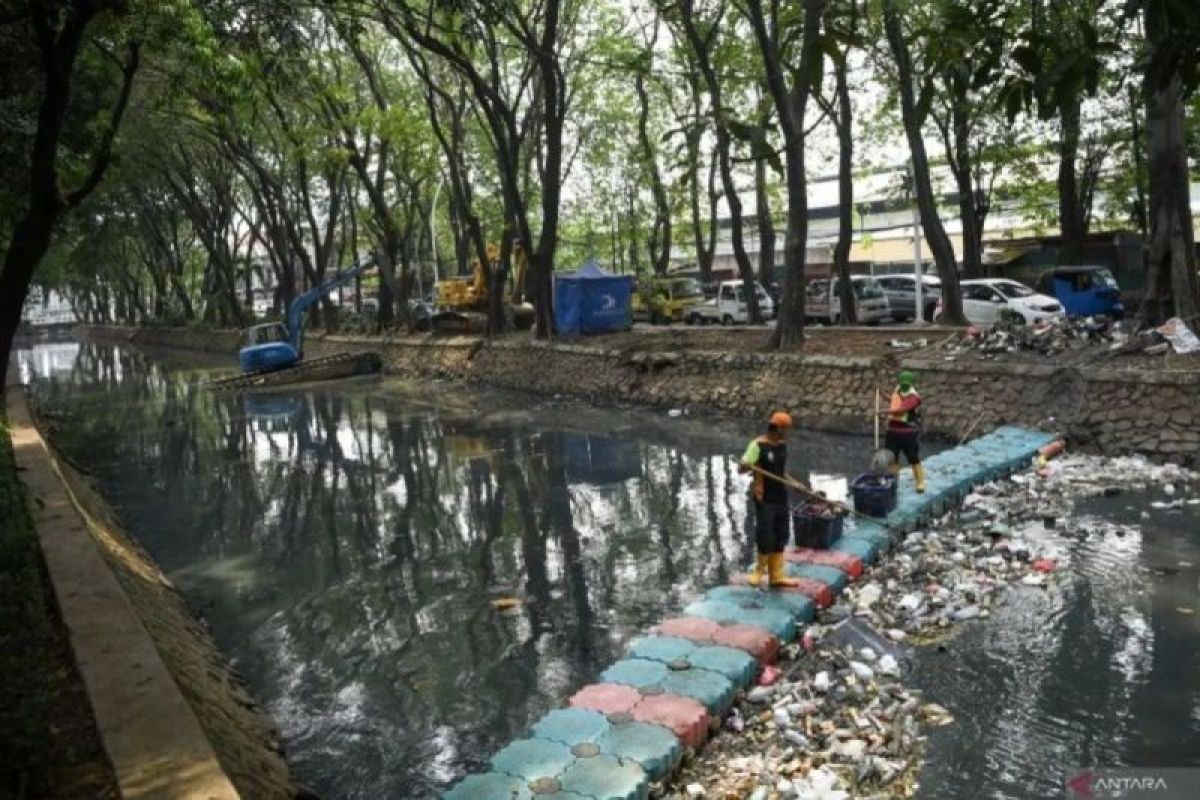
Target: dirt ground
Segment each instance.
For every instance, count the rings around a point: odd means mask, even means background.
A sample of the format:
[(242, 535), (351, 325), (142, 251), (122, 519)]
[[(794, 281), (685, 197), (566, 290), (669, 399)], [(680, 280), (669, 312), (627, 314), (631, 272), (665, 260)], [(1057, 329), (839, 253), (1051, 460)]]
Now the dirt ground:
[[(1072, 341), (1063, 349), (1050, 355), (1035, 351), (1018, 349), (1013, 352), (991, 353), (964, 346), (969, 334), (963, 329), (935, 326), (916, 328), (910, 325), (844, 328), (815, 325), (807, 327), (805, 342), (784, 351), (838, 357), (887, 358), (912, 358), (968, 362), (987, 361), (1125, 370), (1136, 369), (1163, 370), (1200, 370), (1200, 354), (1180, 355), (1170, 352), (1158, 355), (1128, 354), (1116, 355), (1110, 351), (1110, 342)], [(766, 352), (771, 330), (765, 327), (692, 327), (684, 325), (659, 326), (637, 325), (632, 331), (583, 338), (582, 343), (623, 350), (745, 352)]]
[(118, 798), (116, 780), (100, 740), (90, 706), (41, 556), (12, 458), (7, 426), (0, 418), (0, 552), (0, 798)]

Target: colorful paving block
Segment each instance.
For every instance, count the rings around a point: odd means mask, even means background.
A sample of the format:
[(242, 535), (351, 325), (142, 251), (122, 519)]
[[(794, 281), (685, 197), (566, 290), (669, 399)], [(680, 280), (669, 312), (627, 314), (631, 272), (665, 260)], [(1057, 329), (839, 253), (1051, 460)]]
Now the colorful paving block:
[(858, 578), (863, 573), (863, 562), (861, 558), (851, 553), (840, 551), (832, 547), (826, 550), (818, 550), (807, 548), (791, 548), (785, 551), (785, 559), (795, 563), (807, 563), (831, 566), (843, 571), (852, 579)]
[(809, 621), (815, 616), (815, 605), (807, 596), (794, 592), (782, 592), (774, 590), (762, 591), (751, 587), (723, 586), (713, 588), (706, 593), (705, 599), (735, 603), (740, 605), (758, 604), (767, 608), (780, 610), (800, 621)]
[(819, 581), (829, 586), (834, 595), (838, 594), (849, 582), (848, 576), (840, 570), (829, 566), (810, 564), (804, 564), (785, 561), (785, 574), (790, 577), (803, 578)]
[(533, 795), (526, 781), (505, 774), (495, 773), (468, 775), (443, 795), (444, 800), (533, 800)]
[(744, 650), (715, 645), (703, 645), (681, 637), (649, 636), (637, 640), (630, 646), (630, 654), (635, 657), (655, 660), (667, 664), (684, 658), (696, 667), (719, 673), (739, 687), (743, 687), (752, 681), (759, 671), (759, 663)]
[(691, 604), (684, 609), (684, 613), (691, 616), (705, 617), (716, 621), (749, 625), (762, 628), (778, 638), (782, 642), (791, 641), (795, 636), (795, 620), (790, 614), (760, 605), (739, 604), (723, 601), (703, 600)]
[(699, 668), (686, 659), (678, 659), (669, 665), (658, 661), (639, 658), (630, 658), (615, 663), (599, 675), (604, 682), (632, 685), (644, 694), (656, 690), (692, 698), (704, 704), (711, 714), (720, 714), (730, 706), (737, 689), (733, 682), (719, 673)]
[[(793, 587), (778, 587), (770, 591), (788, 592), (802, 594), (810, 599), (818, 609), (827, 607), (833, 603), (833, 594), (829, 586), (816, 580), (791, 577), (797, 583)], [(744, 574), (737, 574), (731, 579), (730, 584), (736, 586), (749, 586), (748, 576)]]
[(569, 699), (571, 707), (598, 711), (618, 720), (628, 719), (662, 726), (670, 730), (685, 746), (696, 747), (706, 738), (709, 724), (709, 714), (704, 705), (693, 698), (666, 693), (649, 695), (644, 695), (632, 686), (602, 683), (587, 686)]

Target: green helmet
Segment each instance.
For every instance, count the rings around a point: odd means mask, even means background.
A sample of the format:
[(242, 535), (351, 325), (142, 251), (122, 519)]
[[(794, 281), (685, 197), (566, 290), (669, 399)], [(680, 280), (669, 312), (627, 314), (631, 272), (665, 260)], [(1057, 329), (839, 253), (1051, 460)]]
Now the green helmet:
[(908, 370), (904, 370), (899, 373), (898, 380), (899, 386), (906, 389), (911, 387), (915, 384), (916, 378), (914, 373)]

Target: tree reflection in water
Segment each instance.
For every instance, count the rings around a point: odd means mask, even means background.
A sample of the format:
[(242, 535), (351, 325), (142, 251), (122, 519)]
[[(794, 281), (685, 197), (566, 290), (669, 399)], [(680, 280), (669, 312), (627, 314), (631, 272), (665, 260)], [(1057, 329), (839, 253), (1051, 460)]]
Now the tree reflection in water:
[[(127, 348), (84, 344), (71, 371), (35, 381), (37, 402), (64, 415), (55, 441), (72, 459), (95, 475), (133, 533), (181, 587), (281, 728), (297, 778), (329, 797), (425, 796), (486, 761), (488, 755), (620, 655), (632, 635), (693, 599), (701, 588), (724, 581), (747, 554), (745, 485), (728, 463), (750, 430), (717, 435), (709, 427), (623, 411), (527, 407), (528, 400), (438, 387), (417, 388), (365, 383), (286, 394), (216, 395), (200, 387), (203, 372)], [(844, 444), (819, 439), (805, 454), (824, 468)], [(499, 595), (523, 597), (520, 610), (498, 614), (490, 602)]]

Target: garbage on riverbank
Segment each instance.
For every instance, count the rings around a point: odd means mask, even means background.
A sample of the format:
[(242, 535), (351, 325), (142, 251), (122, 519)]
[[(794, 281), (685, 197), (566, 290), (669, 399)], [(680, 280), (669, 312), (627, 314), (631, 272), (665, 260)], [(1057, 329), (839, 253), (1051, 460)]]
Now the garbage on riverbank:
[[(1042, 591), (1050, 591), (1069, 574), (1070, 556), (1063, 543), (1072, 539), (1123, 533), (1120, 526), (1075, 514), (1076, 503), (1089, 498), (1149, 489), (1163, 493), (1157, 508), (1173, 509), (1175, 503), (1200, 502), (1191, 492), (1200, 474), (1175, 465), (1158, 465), (1140, 457), (1115, 458), (1068, 456), (1040, 468), (980, 486), (967, 497), (962, 507), (909, 536), (881, 563), (848, 587), (792, 647), (785, 648), (781, 661), (784, 677), (773, 686), (753, 688), (741, 698), (718, 736), (667, 788), (666, 797), (771, 800), (912, 797), (924, 754), (924, 737), (932, 727), (952, 723), (952, 714), (903, 684), (907, 650), (943, 639), (966, 622), (985, 619), (1000, 602), (1028, 602)], [(1005, 595), (1008, 587), (1020, 587), (1020, 593)]]
[(1087, 317), (1083, 318), (1066, 318), (1032, 324), (1002, 321), (989, 328), (968, 328), (966, 335), (946, 343), (946, 349), (952, 354), (973, 351), (985, 357), (996, 357), (1006, 353), (1031, 352), (1050, 357), (1066, 350), (1084, 349), (1092, 345), (1112, 342), (1118, 333), (1119, 325), (1106, 317)]

